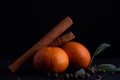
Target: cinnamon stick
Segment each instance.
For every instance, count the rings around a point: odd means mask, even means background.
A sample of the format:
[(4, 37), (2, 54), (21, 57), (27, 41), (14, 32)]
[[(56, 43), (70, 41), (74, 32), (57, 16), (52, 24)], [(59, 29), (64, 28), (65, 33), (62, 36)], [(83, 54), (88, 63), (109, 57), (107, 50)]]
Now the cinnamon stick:
[(75, 35), (71, 32), (69, 32), (64, 35), (60, 37), (59, 37), (52, 42), (49, 46), (53, 47), (58, 46), (60, 46), (65, 43), (75, 38)]
[(58, 24), (50, 31), (41, 39), (34, 45), (25, 53), (14, 62), (9, 66), (8, 67), (14, 74), (28, 59), (32, 57), (39, 48), (48, 46), (49, 44), (50, 46), (50, 42), (51, 43), (61, 34), (73, 24), (73, 23), (72, 19), (68, 16), (67, 16)]

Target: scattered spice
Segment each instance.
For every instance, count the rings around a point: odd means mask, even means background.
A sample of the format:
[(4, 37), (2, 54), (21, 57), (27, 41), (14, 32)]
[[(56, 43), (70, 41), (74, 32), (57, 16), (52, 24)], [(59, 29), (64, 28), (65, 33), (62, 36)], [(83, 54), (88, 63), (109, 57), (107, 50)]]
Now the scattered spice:
[(74, 78), (74, 75), (72, 73), (68, 75), (70, 75), (70, 78)]
[(49, 77), (51, 76), (51, 73), (46, 73), (46, 76)]
[(69, 78), (69, 74), (67, 73), (65, 73), (64, 78), (67, 79)]
[(79, 77), (83, 79), (85, 78), (85, 74), (83, 74)]
[(102, 76), (101, 75), (97, 75), (96, 78), (96, 80), (101, 80), (102, 78)]
[(76, 74), (74, 74), (74, 78), (77, 79), (78, 77), (78, 75)]
[(86, 78), (90, 78), (91, 77), (90, 73), (86, 72), (85, 71), (85, 76)]
[(59, 77), (57, 73), (55, 73), (53, 74), (54, 78), (58, 78)]

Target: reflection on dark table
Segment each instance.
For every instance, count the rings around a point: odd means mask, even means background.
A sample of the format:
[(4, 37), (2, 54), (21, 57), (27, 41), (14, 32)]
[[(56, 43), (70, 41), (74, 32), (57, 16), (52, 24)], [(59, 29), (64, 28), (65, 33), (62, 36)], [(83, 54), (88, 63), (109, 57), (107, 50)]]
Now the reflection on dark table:
[[(62, 80), (60, 79), (52, 78), (46, 77), (46, 76), (35, 72), (35, 71), (32, 65), (31, 61), (30, 61), (24, 65), (15, 73), (14, 74), (9, 71), (8, 68), (8, 64), (9, 64), (11, 60), (10, 56), (2, 56), (0, 59), (0, 64), (1, 62), (0, 69), (0, 80)], [(103, 58), (95, 58), (93, 64), (95, 63), (96, 64), (100, 64), (107, 63), (116, 65), (116, 67), (120, 67), (120, 61), (119, 63), (120, 59), (118, 58), (105, 58), (107, 59)], [(99, 75), (102, 75), (102, 80), (120, 80), (120, 73), (117, 73), (113, 75), (114, 74), (108, 73), (104, 73)], [(94, 80), (94, 79), (97, 74), (94, 75), (90, 78), (92, 79), (85, 79), (88, 80)], [(71, 78), (70, 80), (72, 80)]]

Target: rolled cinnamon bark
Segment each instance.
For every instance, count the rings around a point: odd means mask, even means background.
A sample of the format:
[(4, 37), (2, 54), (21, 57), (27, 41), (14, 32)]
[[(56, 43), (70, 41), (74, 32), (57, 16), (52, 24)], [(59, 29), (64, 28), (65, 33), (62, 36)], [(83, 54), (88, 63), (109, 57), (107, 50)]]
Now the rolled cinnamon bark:
[(64, 35), (60, 37), (59, 37), (52, 42), (49, 46), (53, 47), (60, 46), (65, 43), (75, 38), (75, 35), (71, 32), (69, 32)]

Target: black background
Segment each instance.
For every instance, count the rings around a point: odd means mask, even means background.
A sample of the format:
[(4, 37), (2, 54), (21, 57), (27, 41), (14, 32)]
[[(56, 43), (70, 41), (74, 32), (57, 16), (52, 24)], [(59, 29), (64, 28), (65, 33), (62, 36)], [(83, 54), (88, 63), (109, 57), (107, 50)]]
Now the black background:
[[(32, 64), (31, 66), (31, 62), (22, 67), (18, 71), (18, 75), (9, 73), (8, 69), (8, 65), (14, 61), (30, 48), (40, 39), (59, 23), (64, 17), (68, 16), (72, 19), (74, 23), (73, 24), (69, 29), (64, 32), (66, 33), (72, 31), (76, 37), (74, 40), (79, 42), (85, 45), (89, 50), (92, 56), (98, 46), (103, 43), (107, 43), (111, 45), (111, 48), (107, 48), (105, 51), (98, 55), (95, 61), (95, 63), (112, 63), (116, 65), (116, 66), (120, 66), (119, 63), (119, 40), (119, 19), (118, 14), (119, 11), (117, 2), (114, 3), (113, 1), (108, 3), (108, 0), (95, 0), (75, 1), (77, 0), (71, 1), (63, 1), (59, 0), (53, 1), (49, 0), (49, 1), (36, 0), (30, 1), (23, 1), (11, 0), (13, 1), (6, 0), (2, 0), (4, 1), (0, 1), (0, 14), (1, 12), (0, 19), (0, 64), (1, 62), (0, 71), (0, 79), (3, 80), (14, 80), (18, 79), (19, 75), (22, 80), (30, 80), (35, 79), (33, 80), (38, 80), (42, 79), (43, 76), (37, 75), (35, 74), (34, 69), (32, 72), (33, 66)], [(119, 79), (119, 75), (116, 75), (112, 76), (108, 74), (107, 75), (103, 74), (103, 80), (108, 80)], [(48, 80), (48, 78), (45, 79)]]
[(57, 24), (61, 21), (64, 17), (69, 16), (71, 17), (74, 23), (73, 24), (66, 32), (71, 31), (75, 34), (76, 38), (73, 40), (79, 42), (83, 44), (88, 48), (92, 55), (95, 50), (99, 45), (103, 43), (107, 43), (111, 45), (111, 48), (110, 48), (106, 50), (97, 57), (100, 58), (119, 58), (119, 38), (118, 40), (119, 34), (119, 28), (117, 24), (118, 24), (116, 13), (114, 8), (110, 8), (110, 7), (107, 0), (99, 1), (78, 1), (80, 2), (74, 1), (56, 1), (50, 2), (52, 1), (46, 1), (44, 2), (40, 0), (38, 1), (18, 1), (12, 0), (14, 1), (3, 1), (0, 7), (1, 11), (1, 21), (2, 19), (0, 30), (0, 53), (1, 57), (4, 56), (8, 56), (12, 59), (14, 59), (20, 56), (30, 48), (41, 38)]

